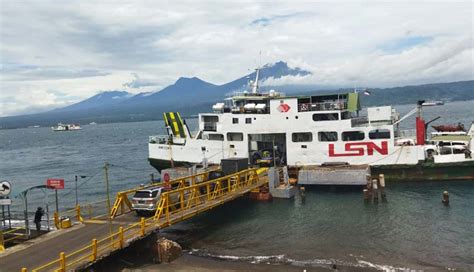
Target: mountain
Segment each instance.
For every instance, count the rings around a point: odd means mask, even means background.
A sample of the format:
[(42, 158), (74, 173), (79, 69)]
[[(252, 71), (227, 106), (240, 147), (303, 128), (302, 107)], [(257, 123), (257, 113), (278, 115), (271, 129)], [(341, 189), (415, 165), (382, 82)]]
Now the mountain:
[[(196, 77), (189, 78), (183, 77), (164, 89), (149, 93), (142, 93), (135, 95), (120, 90), (103, 92), (78, 103), (62, 108), (42, 113), (18, 116), (4, 117), (0, 118), (0, 127), (5, 128), (25, 127), (32, 125), (50, 126), (60, 122), (85, 124), (93, 121), (98, 123), (153, 120), (161, 119), (163, 111), (180, 111), (183, 116), (188, 116), (203, 112), (209, 111), (211, 106), (218, 101), (222, 101), (226, 94), (236, 91), (242, 91), (248, 89), (248, 81), (255, 78), (255, 71), (225, 84), (217, 85), (207, 82)], [(364, 106), (396, 104), (414, 104), (419, 99), (448, 101), (467, 100), (474, 100), (474, 81), (463, 81), (461, 82), (441, 83), (399, 87), (380, 89), (382, 88), (371, 89), (372, 95), (363, 97), (362, 102)], [(312, 73), (298, 68), (291, 68), (284, 62), (264, 65), (260, 70), (259, 79), (263, 81), (271, 77), (276, 78), (291, 75), (305, 76)], [(262, 90), (273, 88), (291, 94), (303, 94), (347, 92), (353, 89), (337, 89), (314, 85), (289, 85), (287, 86), (265, 86)]]
[(101, 107), (118, 103), (134, 95), (125, 91), (105, 91), (107, 92), (102, 92), (98, 94), (80, 102), (75, 104), (54, 110), (56, 112), (72, 111), (79, 110), (86, 110), (94, 108)]

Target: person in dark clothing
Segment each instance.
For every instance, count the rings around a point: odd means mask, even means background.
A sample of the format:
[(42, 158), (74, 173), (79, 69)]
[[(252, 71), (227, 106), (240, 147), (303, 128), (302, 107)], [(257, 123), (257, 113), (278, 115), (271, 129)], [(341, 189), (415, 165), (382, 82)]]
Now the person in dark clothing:
[(42, 208), (40, 207), (38, 207), (35, 213), (34, 223), (36, 224), (36, 229), (39, 233), (41, 228), (41, 223), (42, 217), (44, 214), (44, 212)]

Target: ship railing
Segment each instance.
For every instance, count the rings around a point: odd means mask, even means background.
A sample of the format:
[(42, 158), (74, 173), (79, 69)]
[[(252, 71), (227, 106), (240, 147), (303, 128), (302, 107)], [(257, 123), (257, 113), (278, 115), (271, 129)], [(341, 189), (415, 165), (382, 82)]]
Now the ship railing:
[(310, 103), (299, 103), (298, 106), (298, 112), (315, 111), (326, 111), (339, 110), (343, 110), (347, 109), (347, 102), (343, 101), (329, 101), (331, 102)]
[(364, 116), (360, 117), (357, 117), (351, 118), (351, 125), (352, 127), (363, 126), (367, 126), (369, 123), (369, 121), (368, 117)]
[(157, 135), (153, 136), (149, 136), (149, 143), (152, 144), (169, 144), (170, 140), (170, 137), (167, 135)]

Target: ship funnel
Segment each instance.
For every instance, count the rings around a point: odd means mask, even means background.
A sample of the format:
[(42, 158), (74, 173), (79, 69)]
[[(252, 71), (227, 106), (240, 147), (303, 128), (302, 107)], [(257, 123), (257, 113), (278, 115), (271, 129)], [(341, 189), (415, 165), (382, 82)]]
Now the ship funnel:
[(425, 145), (426, 131), (425, 121), (420, 117), (416, 117), (416, 144), (419, 145)]

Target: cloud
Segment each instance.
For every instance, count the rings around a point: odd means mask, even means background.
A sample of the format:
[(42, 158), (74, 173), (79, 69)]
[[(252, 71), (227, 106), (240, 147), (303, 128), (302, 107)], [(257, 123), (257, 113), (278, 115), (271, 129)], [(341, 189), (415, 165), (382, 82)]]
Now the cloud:
[(396, 53), (401, 52), (404, 50), (424, 44), (428, 43), (432, 41), (433, 41), (433, 37), (412, 36), (414, 37), (405, 37), (401, 38), (391, 41), (385, 43), (378, 46), (381, 50), (391, 53)]
[(138, 74), (134, 73), (132, 73), (132, 76), (135, 78), (131, 81), (123, 84), (124, 87), (126, 87), (134, 89), (138, 89), (144, 87), (157, 86), (157, 83), (152, 81), (153, 80), (141, 79)]
[(278, 15), (274, 15), (267, 17), (257, 18), (259, 19), (253, 20), (250, 24), (250, 26), (261, 26), (265, 27), (273, 23), (293, 18), (301, 18), (303, 17), (312, 15), (311, 13), (305, 12), (294, 12), (296, 13)]
[(33, 65), (10, 63), (5, 63), (0, 70), (4, 75), (4, 80), (18, 81), (29, 80), (63, 79), (66, 78), (78, 78), (89, 77), (104, 76), (109, 74), (109, 73), (95, 69), (88, 69), (72, 68), (57, 66), (56, 67), (50, 66), (45, 66)]
[[(198, 77), (216, 84), (222, 84), (241, 76), (260, 64), (283, 60), (296, 67), (311, 71), (313, 75), (269, 80), (266, 84), (302, 83), (300, 84), (387, 86), (473, 79), (472, 2), (417, 2), (343, 1), (321, 2), (294, 1), (290, 3), (258, 1), (250, 3), (230, 2), (169, 2), (165, 5), (159, 1), (106, 1), (98, 3), (94, 1), (1, 1), (1, 68), (0, 115), (16, 114), (20, 109), (46, 105), (50, 107), (64, 103), (47, 91), (58, 91), (69, 95), (71, 104), (101, 91), (125, 89), (134, 93), (156, 91), (174, 82), (180, 77)], [(18, 101), (7, 105), (6, 97), (15, 97)]]

